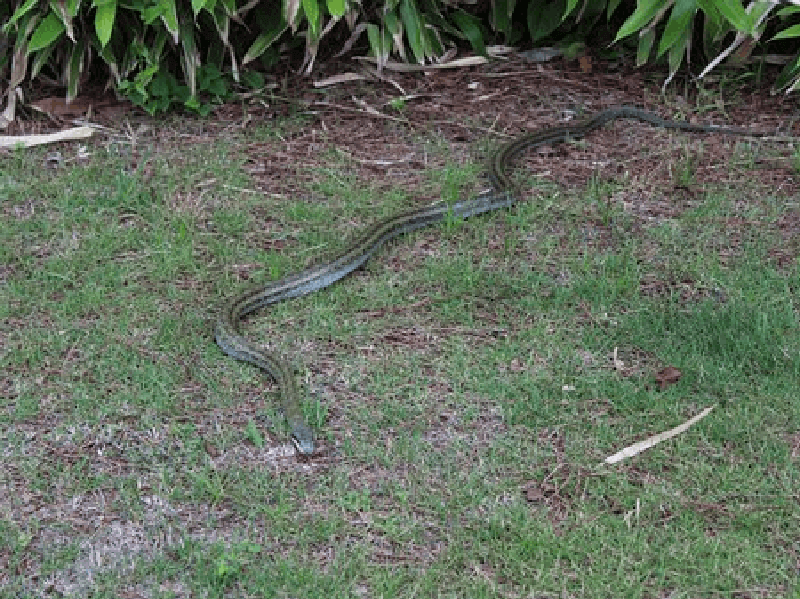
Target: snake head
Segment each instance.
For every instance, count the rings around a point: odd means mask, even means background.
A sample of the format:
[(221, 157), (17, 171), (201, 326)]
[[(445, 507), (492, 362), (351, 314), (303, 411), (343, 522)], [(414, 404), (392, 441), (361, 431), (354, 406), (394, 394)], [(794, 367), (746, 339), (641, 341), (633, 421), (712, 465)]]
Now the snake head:
[(305, 457), (311, 456), (315, 449), (314, 436), (312, 430), (306, 425), (294, 425), (291, 435), (291, 440), (294, 445), (297, 452), (301, 455)]

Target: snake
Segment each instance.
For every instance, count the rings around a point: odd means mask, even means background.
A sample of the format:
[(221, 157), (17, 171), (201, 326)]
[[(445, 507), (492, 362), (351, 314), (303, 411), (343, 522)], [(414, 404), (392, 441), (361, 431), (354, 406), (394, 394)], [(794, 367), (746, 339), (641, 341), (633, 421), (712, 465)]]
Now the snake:
[(632, 106), (620, 105), (600, 111), (582, 119), (520, 135), (501, 145), (491, 154), (487, 169), (491, 189), (472, 198), (449, 203), (440, 203), (391, 216), (368, 227), (334, 258), (286, 277), (245, 291), (224, 303), (216, 319), (214, 333), (215, 342), (227, 356), (255, 366), (272, 378), (279, 389), (281, 409), (290, 429), (290, 438), (299, 456), (310, 456), (315, 452), (316, 442), (314, 432), (304, 419), (300, 403), (301, 394), (296, 375), (288, 360), (276, 352), (263, 349), (243, 336), (239, 328), (243, 317), (272, 304), (305, 295), (325, 288), (359, 268), (387, 242), (396, 237), (452, 218), (463, 219), (508, 207), (516, 203), (518, 195), (510, 176), (510, 165), (523, 151), (546, 145), (550, 146), (579, 139), (609, 122), (618, 119), (634, 119), (662, 128), (697, 133), (716, 133), (755, 137), (764, 135), (743, 129), (723, 127), (666, 119), (652, 112)]

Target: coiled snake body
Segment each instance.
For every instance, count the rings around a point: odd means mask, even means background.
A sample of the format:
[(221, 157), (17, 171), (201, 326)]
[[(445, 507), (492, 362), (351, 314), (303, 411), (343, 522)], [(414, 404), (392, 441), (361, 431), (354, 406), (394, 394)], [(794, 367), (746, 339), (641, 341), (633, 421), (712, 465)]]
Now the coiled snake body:
[(399, 214), (372, 225), (336, 258), (280, 280), (244, 292), (225, 304), (216, 320), (215, 339), (222, 351), (233, 358), (255, 365), (271, 376), (280, 388), (282, 409), (290, 427), (292, 442), (300, 454), (309, 455), (313, 453), (315, 445), (313, 432), (302, 416), (298, 383), (292, 368), (285, 359), (276, 353), (265, 351), (243, 337), (238, 328), (242, 317), (268, 305), (284, 300), (299, 297), (328, 286), (360, 267), (387, 241), (402, 234), (451, 218), (464, 218), (510, 206), (517, 201), (508, 172), (511, 161), (525, 150), (581, 138), (609, 121), (625, 118), (643, 121), (659, 127), (701, 133), (713, 132), (736, 135), (759, 136), (744, 129), (727, 128), (663, 119), (653, 113), (629, 106), (618, 106), (601, 111), (586, 119), (522, 135), (503, 145), (492, 155), (488, 167), (488, 176), (493, 189), (472, 199), (449, 204), (440, 204)]

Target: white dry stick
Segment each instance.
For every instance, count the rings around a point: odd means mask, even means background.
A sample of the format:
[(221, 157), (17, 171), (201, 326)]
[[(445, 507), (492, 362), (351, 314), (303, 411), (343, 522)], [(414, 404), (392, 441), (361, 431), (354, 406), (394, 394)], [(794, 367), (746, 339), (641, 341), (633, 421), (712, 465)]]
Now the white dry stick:
[(614, 464), (624, 459), (632, 457), (656, 445), (661, 442), (684, 432), (694, 424), (706, 416), (717, 405), (715, 404), (706, 408), (700, 413), (678, 426), (674, 428), (627, 447), (615, 454), (605, 459), (605, 464)]
[(70, 140), (84, 139), (92, 136), (96, 130), (92, 127), (86, 126), (80, 126), (50, 134), (15, 136), (0, 136), (0, 148), (28, 147)]
[(326, 87), (343, 83), (355, 81), (360, 81), (365, 79), (365, 76), (359, 73), (351, 72), (345, 72), (347, 73), (342, 73), (323, 79), (314, 81), (312, 85), (316, 88)]
[[(470, 56), (440, 64), (427, 64), (423, 65), (415, 64), (400, 63), (389, 61), (383, 65), (383, 69), (398, 72), (414, 72), (468, 67), (480, 65), (488, 63), (488, 59), (481, 56)], [(374, 57), (366, 56), (358, 56), (353, 59), (367, 62), (378, 63)]]

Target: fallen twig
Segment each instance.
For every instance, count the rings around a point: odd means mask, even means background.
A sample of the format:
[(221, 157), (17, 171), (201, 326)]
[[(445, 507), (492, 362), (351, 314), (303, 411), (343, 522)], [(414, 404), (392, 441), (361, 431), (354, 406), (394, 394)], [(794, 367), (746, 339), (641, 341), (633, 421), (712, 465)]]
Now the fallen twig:
[(714, 404), (688, 420), (682, 424), (674, 428), (656, 435), (627, 447), (615, 454), (605, 459), (605, 464), (613, 464), (627, 458), (632, 457), (652, 447), (665, 440), (675, 436), (685, 431), (694, 424), (706, 416), (717, 405)]
[(0, 136), (0, 148), (11, 148), (20, 147), (24, 148), (64, 141), (68, 141), (88, 138), (94, 134), (95, 128), (88, 126), (81, 126), (53, 133), (46, 134), (15, 136)]

